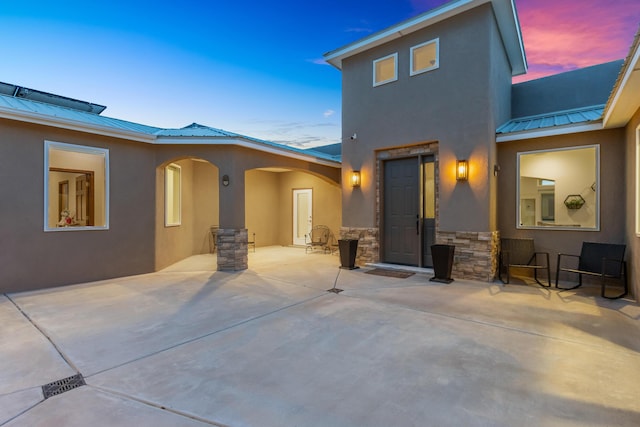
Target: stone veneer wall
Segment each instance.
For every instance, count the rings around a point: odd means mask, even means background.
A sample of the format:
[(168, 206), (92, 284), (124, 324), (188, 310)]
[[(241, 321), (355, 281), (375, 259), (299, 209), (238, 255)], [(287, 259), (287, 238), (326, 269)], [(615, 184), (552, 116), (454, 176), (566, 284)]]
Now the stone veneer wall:
[(485, 281), (493, 281), (496, 275), (498, 266), (499, 238), (499, 231), (487, 232), (467, 232), (461, 231), (451, 232), (437, 231), (436, 242), (439, 244), (455, 245), (454, 260), (452, 277)]
[(233, 271), (248, 269), (248, 234), (247, 229), (219, 229), (217, 233), (217, 269), (220, 271)]
[(379, 261), (379, 232), (377, 228), (367, 228), (345, 227), (341, 227), (340, 232), (340, 239), (358, 239), (358, 248), (356, 256), (356, 265), (362, 266), (368, 263), (375, 263)]

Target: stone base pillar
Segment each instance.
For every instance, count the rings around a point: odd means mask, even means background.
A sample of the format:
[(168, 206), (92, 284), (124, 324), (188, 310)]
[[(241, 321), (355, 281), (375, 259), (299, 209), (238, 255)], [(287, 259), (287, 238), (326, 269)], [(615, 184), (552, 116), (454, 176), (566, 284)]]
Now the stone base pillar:
[(462, 231), (450, 232), (438, 231), (436, 238), (438, 244), (455, 245), (454, 262), (452, 276), (458, 278), (486, 281), (491, 282), (496, 276), (498, 264), (499, 236), (499, 231), (487, 232), (466, 232)]
[(220, 271), (233, 271), (244, 270), (248, 268), (248, 248), (247, 244), (248, 238), (248, 234), (247, 229), (224, 229), (220, 228), (217, 233), (217, 269)]
[(379, 232), (377, 228), (367, 228), (341, 227), (340, 232), (340, 239), (358, 239), (358, 249), (356, 257), (356, 265), (362, 266), (368, 263), (375, 263), (379, 262)]

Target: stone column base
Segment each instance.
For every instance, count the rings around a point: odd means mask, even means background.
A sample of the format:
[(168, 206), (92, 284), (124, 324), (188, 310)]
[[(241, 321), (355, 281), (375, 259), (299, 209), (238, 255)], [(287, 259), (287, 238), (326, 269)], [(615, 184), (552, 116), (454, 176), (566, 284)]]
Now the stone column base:
[(499, 231), (487, 232), (470, 232), (460, 231), (450, 232), (438, 231), (436, 237), (437, 244), (455, 245), (454, 261), (452, 277), (459, 278), (485, 281), (492, 282), (496, 276), (498, 264)]
[(217, 233), (217, 269), (220, 271), (233, 271), (244, 270), (248, 268), (248, 248), (247, 244), (248, 238), (248, 234), (247, 229), (224, 229), (220, 228)]
[(340, 232), (340, 239), (358, 239), (358, 248), (356, 258), (356, 265), (362, 266), (368, 263), (375, 263), (379, 262), (379, 233), (378, 228), (367, 228), (345, 227), (341, 227)]

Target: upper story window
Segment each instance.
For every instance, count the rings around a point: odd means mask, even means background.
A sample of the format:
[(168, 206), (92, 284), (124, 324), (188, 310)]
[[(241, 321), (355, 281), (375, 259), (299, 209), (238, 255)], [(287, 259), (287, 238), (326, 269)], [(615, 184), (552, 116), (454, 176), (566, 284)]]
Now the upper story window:
[(410, 53), (410, 74), (411, 76), (426, 72), (435, 69), (439, 68), (439, 39), (436, 39), (420, 44), (411, 48)]
[(54, 142), (45, 141), (44, 148), (44, 206), (45, 210), (44, 231), (63, 231), (97, 229), (108, 229), (109, 223), (109, 151), (105, 149)]
[(181, 224), (181, 166), (172, 163), (165, 167), (165, 226), (176, 226)]
[(397, 80), (397, 53), (395, 53), (379, 59), (373, 61), (373, 86), (377, 86), (392, 82)]
[(518, 170), (517, 205), (518, 219), (517, 228), (533, 228), (598, 231), (600, 206), (599, 181), (600, 172), (599, 161), (599, 145), (585, 146), (525, 152), (518, 153), (517, 162)]

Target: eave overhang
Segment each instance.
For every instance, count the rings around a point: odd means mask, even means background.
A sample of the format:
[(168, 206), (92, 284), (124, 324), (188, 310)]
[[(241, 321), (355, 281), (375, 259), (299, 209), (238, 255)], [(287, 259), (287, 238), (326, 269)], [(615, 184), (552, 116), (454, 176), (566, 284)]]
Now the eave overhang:
[(326, 62), (341, 70), (343, 60), (381, 45), (455, 16), (486, 3), (492, 4), (497, 23), (512, 69), (512, 76), (524, 74), (527, 70), (527, 64), (521, 30), (515, 6), (513, 0), (454, 0), (442, 6), (417, 16), (335, 50), (328, 52), (324, 56)]
[(241, 136), (233, 137), (164, 137), (142, 132), (132, 131), (84, 122), (33, 112), (12, 109), (0, 106), (0, 118), (27, 123), (47, 126), (86, 133), (157, 145), (231, 145), (243, 147), (258, 151), (279, 155), (285, 157), (336, 168), (341, 168), (341, 162), (323, 158), (304, 153), (303, 150), (289, 149), (285, 146), (270, 145), (266, 143)]
[(603, 125), (607, 128), (613, 128), (625, 126), (640, 107), (640, 29), (636, 36), (608, 101), (603, 117)]

